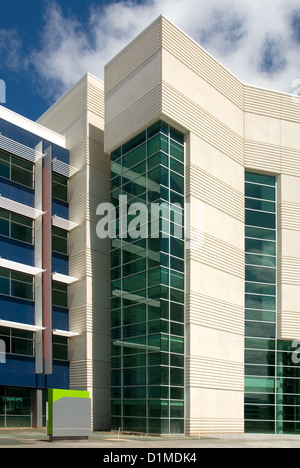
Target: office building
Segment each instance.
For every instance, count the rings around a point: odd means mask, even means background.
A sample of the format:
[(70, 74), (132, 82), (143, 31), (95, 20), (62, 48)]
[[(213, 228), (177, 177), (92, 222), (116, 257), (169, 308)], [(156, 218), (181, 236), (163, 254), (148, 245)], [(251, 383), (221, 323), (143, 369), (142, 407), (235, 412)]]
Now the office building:
[[(31, 364), (28, 380), (13, 380), (13, 366), (0, 385), (8, 402), (12, 391), (31, 395), (31, 411), (35, 414), (42, 390), (52, 386), (91, 391), (94, 430), (110, 429), (153, 434), (206, 434), (251, 432), (298, 433), (300, 421), (300, 377), (297, 339), (300, 339), (300, 256), (298, 249), (300, 234), (300, 140), (299, 136), (300, 102), (294, 96), (243, 84), (196, 43), (162, 15), (106, 65), (104, 84), (89, 74), (85, 76), (34, 124), (0, 107), (0, 141), (4, 156), (2, 182), (9, 188), (1, 190), (3, 229), (1, 243), (18, 246), (1, 255), (3, 298), (5, 303), (0, 316), (1, 335), (7, 345), (7, 363), (25, 360)], [(105, 235), (101, 221), (109, 204), (112, 215)], [(33, 172), (24, 166), (33, 150), (35, 198), (32, 186)], [(30, 237), (31, 225), (35, 241), (25, 245), (26, 253), (16, 253)], [(16, 184), (22, 185), (21, 198), (13, 198)], [(68, 351), (68, 358), (58, 360), (57, 349)], [(68, 192), (68, 199), (56, 199), (56, 183), (60, 194)], [(31, 351), (25, 358), (12, 349)], [(30, 296), (13, 298), (12, 291)], [(42, 174), (52, 174), (52, 184)], [(20, 213), (30, 220), (20, 222)], [(49, 213), (51, 188), (53, 203)]]
[[(0, 417), (1, 427), (24, 426), (45, 427), (47, 388), (89, 390), (93, 402), (98, 401), (98, 405), (93, 404), (93, 425), (110, 428), (109, 356), (109, 303), (102, 292), (109, 288), (109, 248), (102, 244), (95, 250), (96, 231), (92, 223), (96, 223), (96, 204), (109, 197), (109, 159), (103, 155), (103, 84), (91, 75), (87, 75), (51, 109), (52, 125), (57, 130), (51, 130), (40, 123), (32, 122), (4, 108), (0, 107), (1, 195), (0, 199), (1, 209), (1, 304), (0, 323), (1, 355), (5, 360), (0, 369), (1, 404)], [(57, 109), (63, 113), (57, 117)]]
[(172, 219), (165, 225), (170, 238), (165, 238), (161, 227), (161, 242), (148, 236), (144, 243), (123, 238), (112, 241), (112, 399), (112, 419), (114, 428), (149, 432), (194, 434), (260, 432), (295, 433), (299, 432), (299, 369), (296, 340), (299, 336), (299, 208), (300, 104), (296, 97), (243, 84), (192, 40), (164, 17), (160, 17), (105, 66), (105, 151), (112, 155), (112, 198), (120, 192), (133, 201), (141, 199), (147, 203), (156, 199), (172, 203), (184, 198), (185, 234), (181, 240), (172, 233)]

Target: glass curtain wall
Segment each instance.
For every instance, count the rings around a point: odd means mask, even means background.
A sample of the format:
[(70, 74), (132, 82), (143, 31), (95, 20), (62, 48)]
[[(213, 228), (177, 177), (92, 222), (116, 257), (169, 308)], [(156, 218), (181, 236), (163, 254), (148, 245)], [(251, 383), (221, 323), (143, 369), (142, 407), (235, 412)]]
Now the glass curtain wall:
[(276, 225), (276, 181), (274, 177), (256, 174), (246, 173), (245, 180), (245, 217), (246, 221), (245, 232), (245, 261), (246, 265), (245, 278), (245, 389), (245, 431), (256, 433), (295, 433), (300, 432), (300, 383), (299, 344), (288, 341), (276, 340), (276, 256), (277, 252)]
[(0, 387), (0, 428), (19, 427), (32, 427), (31, 412), (31, 390), (29, 389), (13, 387)]
[[(127, 431), (159, 434), (184, 433), (184, 292), (185, 288), (183, 222), (184, 212), (184, 136), (163, 122), (158, 122), (112, 153), (112, 202), (116, 209), (117, 229), (116, 236), (112, 241), (111, 257), (112, 361), (112, 428)], [(140, 218), (140, 237), (130, 229), (137, 224), (136, 214), (130, 210), (134, 203), (140, 203), (140, 214), (146, 206), (144, 218)], [(130, 213), (124, 220), (124, 208), (120, 209), (119, 195), (128, 197), (126, 209)], [(128, 232), (124, 235), (124, 228), (127, 224)], [(162, 209), (157, 213), (158, 206)]]

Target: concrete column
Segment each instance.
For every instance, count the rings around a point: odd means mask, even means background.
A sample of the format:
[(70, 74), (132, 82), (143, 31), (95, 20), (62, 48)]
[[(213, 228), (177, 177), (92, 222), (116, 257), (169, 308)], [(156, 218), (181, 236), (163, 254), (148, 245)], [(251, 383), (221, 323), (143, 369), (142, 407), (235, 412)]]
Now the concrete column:
[(32, 392), (32, 424), (33, 428), (40, 429), (43, 427), (43, 423), (42, 402), (42, 390), (38, 389), (33, 389)]

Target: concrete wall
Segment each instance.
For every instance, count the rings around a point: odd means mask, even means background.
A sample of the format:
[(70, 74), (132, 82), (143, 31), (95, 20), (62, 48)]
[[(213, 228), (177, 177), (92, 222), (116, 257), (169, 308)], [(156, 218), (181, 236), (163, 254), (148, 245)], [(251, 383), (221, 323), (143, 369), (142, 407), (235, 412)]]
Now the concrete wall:
[[(105, 131), (105, 150), (110, 151), (154, 121), (162, 118), (186, 134), (186, 199), (190, 207), (192, 241), (187, 243), (186, 258), (186, 394), (186, 433), (219, 432), (243, 432), (244, 346), (244, 170), (243, 131), (243, 87), (196, 44), (162, 16), (105, 67), (105, 102), (106, 108)], [(117, 70), (125, 56), (130, 57), (137, 49), (140, 53), (117, 81), (111, 70)], [(141, 54), (147, 38), (147, 54)], [(149, 41), (153, 43), (152, 56), (149, 51)]]
[(90, 75), (86, 75), (44, 115), (38, 121), (45, 126), (58, 131), (66, 137), (66, 146), (70, 151), (70, 164), (79, 170), (70, 180), (69, 189), (69, 218), (80, 225), (69, 233), (69, 274), (80, 280), (69, 287), (69, 305), (70, 331), (79, 332), (79, 336), (70, 339), (69, 353), (70, 363), (70, 389), (89, 390), (92, 401), (93, 428), (99, 430), (110, 430), (110, 244), (96, 237), (96, 209), (99, 203), (110, 201), (110, 159), (104, 152), (104, 96), (103, 83)]

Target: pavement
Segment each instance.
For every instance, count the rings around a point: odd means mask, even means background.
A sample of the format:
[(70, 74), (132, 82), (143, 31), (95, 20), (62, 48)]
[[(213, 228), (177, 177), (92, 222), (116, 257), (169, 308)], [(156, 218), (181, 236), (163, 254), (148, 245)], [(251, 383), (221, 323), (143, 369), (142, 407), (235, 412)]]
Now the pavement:
[[(120, 434), (112, 432), (93, 432), (91, 436), (86, 440), (58, 440), (50, 442), (45, 430), (25, 429), (0, 429), (0, 449), (5, 448), (45, 448), (49, 449), (58, 448), (87, 448), (102, 449), (98, 452), (98, 458), (110, 454), (109, 462), (115, 462), (123, 460), (112, 460), (113, 454), (118, 454), (123, 451), (125, 453), (140, 453), (142, 450), (145, 454), (154, 450), (161, 453), (171, 453), (182, 452), (190, 453), (193, 448), (198, 454), (198, 450), (205, 448), (300, 448), (300, 435), (263, 435), (259, 434), (223, 435), (201, 435), (198, 437), (180, 436), (168, 437), (170, 436), (155, 437), (140, 435), (124, 434)], [(162, 457), (155, 460), (162, 462)], [(153, 457), (147, 461), (154, 461)]]

